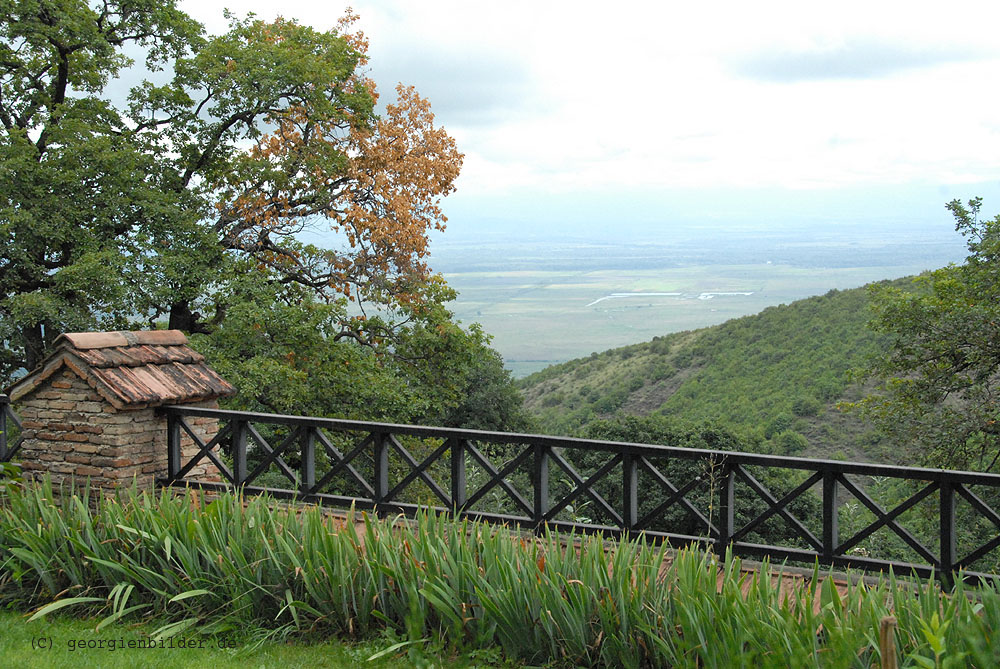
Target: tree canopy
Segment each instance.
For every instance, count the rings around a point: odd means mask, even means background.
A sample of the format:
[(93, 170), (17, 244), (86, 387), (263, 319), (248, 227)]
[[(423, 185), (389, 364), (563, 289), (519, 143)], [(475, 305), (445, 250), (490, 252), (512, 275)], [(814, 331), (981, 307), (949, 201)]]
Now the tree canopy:
[(996, 471), (1000, 460), (1000, 336), (1000, 215), (990, 219), (981, 218), (982, 199), (977, 197), (964, 204), (955, 199), (946, 205), (956, 220), (956, 229), (966, 237), (969, 254), (964, 264), (949, 266), (915, 278), (916, 291), (908, 292), (884, 285), (871, 288), (873, 315), (871, 327), (892, 337), (887, 356), (874, 357), (864, 375), (880, 381), (879, 391), (854, 405), (902, 443), (920, 444), (926, 465)]
[(246, 272), (230, 283), (225, 299), (230, 301), (225, 319), (210, 334), (193, 335), (193, 344), (205, 355), (213, 368), (236, 385), (238, 393), (227, 405), (240, 410), (408, 423), (419, 422), (477, 429), (523, 430), (528, 425), (518, 396), (498, 354), (488, 347), (488, 337), (476, 326), (464, 330), (450, 320), (450, 314), (438, 304), (434, 314), (399, 331), (393, 355), (380, 355), (380, 351), (348, 339), (338, 342), (335, 338), (345, 317), (343, 303), (324, 303), (305, 285), (276, 281), (265, 272)]
[[(428, 232), (445, 227), (441, 199), (452, 192), (463, 160), (451, 136), (435, 124), (429, 103), (411, 87), (397, 86), (396, 99), (379, 110), (376, 83), (367, 75), (367, 42), (350, 12), (332, 29), (324, 32), (281, 17), (271, 22), (231, 16), (225, 34), (210, 35), (171, 0), (0, 0), (0, 379), (4, 384), (38, 363), (61, 331), (166, 326), (193, 333), (197, 345), (241, 391), (238, 408), (397, 420), (425, 420), (506, 429), (522, 427), (525, 420), (508, 374), (478, 327), (462, 329), (443, 305), (455, 295), (427, 265)], [(149, 77), (121, 93), (134, 54), (142, 52)], [(305, 244), (300, 233), (311, 227), (325, 231), (326, 246)]]
[[(426, 262), (428, 230), (444, 226), (440, 198), (451, 192), (463, 159), (450, 136), (434, 125), (430, 106), (411, 88), (399, 87), (398, 100), (376, 115), (377, 90), (364, 71), (367, 44), (363, 35), (352, 31), (350, 14), (334, 29), (322, 32), (283, 18), (272, 22), (231, 17), (227, 33), (211, 37), (171, 1), (128, 0), (48, 2), (5, 0), (0, 3), (0, 303), (6, 378), (17, 368), (34, 366), (60, 331), (168, 320), (171, 327), (207, 333), (225, 317), (223, 312), (201, 314), (224, 279), (226, 264), (248, 258), (255, 268), (271, 270), (277, 281), (307, 286), (324, 302), (346, 297), (362, 307), (343, 312), (336, 335), (374, 346), (413, 319), (436, 294)], [(124, 102), (115, 102), (107, 91), (130, 64), (135, 49), (145, 49), (145, 67), (166, 72), (165, 83), (142, 82), (132, 88)], [(341, 243), (336, 249), (300, 244), (295, 235), (310, 225), (330, 228)], [(364, 304), (378, 305), (382, 317), (366, 323)]]

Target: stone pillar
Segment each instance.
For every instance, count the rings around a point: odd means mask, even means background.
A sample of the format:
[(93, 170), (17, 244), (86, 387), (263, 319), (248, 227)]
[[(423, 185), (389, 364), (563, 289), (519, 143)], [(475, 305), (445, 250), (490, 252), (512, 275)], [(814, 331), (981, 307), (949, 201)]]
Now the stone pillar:
[[(141, 488), (151, 488), (155, 478), (167, 476), (166, 419), (149, 406), (116, 408), (74, 373), (64, 368), (17, 401), (23, 428), (23, 440), (18, 456), (25, 478), (41, 479), (48, 472), (54, 484), (62, 485), (74, 477), (79, 485), (88, 479), (92, 488), (113, 489), (131, 485), (134, 479)], [(202, 441), (210, 440), (218, 430), (216, 419), (199, 418), (187, 420)], [(218, 469), (206, 458), (188, 475), (193, 479), (220, 481)], [(182, 454), (185, 462), (199, 450), (186, 434), (182, 444)], [(198, 407), (219, 408), (216, 400), (189, 403)]]
[[(163, 405), (184, 405), (218, 409), (217, 398), (235, 394), (235, 389), (206, 365), (203, 356), (187, 346), (186, 337), (179, 331), (75, 333), (61, 335), (55, 342), (55, 349), (38, 368), (10, 388), (10, 398), (21, 417), (23, 432), (18, 459), (26, 478), (39, 479), (47, 473), (58, 486), (74, 480), (78, 486), (88, 480), (92, 488), (111, 490), (129, 486), (135, 481), (141, 489), (153, 486), (156, 479), (167, 477), (167, 419), (157, 409)], [(186, 422), (202, 442), (208, 442), (218, 431), (218, 420), (211, 418), (190, 418)], [(222, 480), (217, 468), (206, 456), (189, 472), (188, 479), (207, 481)], [(182, 463), (186, 464), (199, 450), (193, 439), (183, 431), (181, 446)]]

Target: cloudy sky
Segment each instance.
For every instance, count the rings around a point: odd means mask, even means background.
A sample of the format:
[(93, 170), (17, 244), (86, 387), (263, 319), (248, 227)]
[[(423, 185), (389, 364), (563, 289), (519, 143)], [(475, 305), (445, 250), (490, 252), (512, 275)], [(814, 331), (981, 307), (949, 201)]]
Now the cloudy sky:
[(662, 226), (673, 221), (766, 225), (771, 221), (856, 222), (869, 218), (892, 222), (948, 220), (942, 204), (953, 197), (987, 196), (987, 210), (1000, 211), (1000, 120), (995, 83), (1000, 72), (999, 2), (753, 2), (483, 2), (434, 0), (329, 2), (286, 0), (282, 2), (184, 1), (181, 6), (215, 33), (225, 29), (222, 7), (270, 18), (279, 13), (319, 28), (331, 28), (346, 6), (352, 5), (371, 44), (370, 73), (385, 95), (399, 82), (414, 85), (432, 104), (438, 121), (455, 137), (466, 157), (458, 192), (445, 205), (454, 226), (461, 228), (488, 222)]

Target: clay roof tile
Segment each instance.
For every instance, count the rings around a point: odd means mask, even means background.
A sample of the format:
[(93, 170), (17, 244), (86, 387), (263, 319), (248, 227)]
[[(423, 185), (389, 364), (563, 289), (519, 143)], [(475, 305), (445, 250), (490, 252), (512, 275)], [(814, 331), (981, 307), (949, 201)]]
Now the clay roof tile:
[(12, 388), (11, 394), (24, 395), (64, 364), (83, 376), (103, 395), (117, 406), (182, 403), (235, 395), (235, 389), (204, 363), (205, 357), (187, 346), (187, 340), (182, 332), (174, 330), (143, 332), (66, 333), (57, 338), (55, 352), (38, 368)]

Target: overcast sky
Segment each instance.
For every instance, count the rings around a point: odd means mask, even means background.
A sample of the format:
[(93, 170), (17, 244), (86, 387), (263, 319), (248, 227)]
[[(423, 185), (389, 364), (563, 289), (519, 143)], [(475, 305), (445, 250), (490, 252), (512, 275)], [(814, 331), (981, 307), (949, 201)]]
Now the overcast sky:
[(369, 72), (386, 96), (398, 82), (410, 84), (431, 101), (437, 119), (456, 139), (466, 159), (456, 194), (445, 203), (453, 225), (462, 228), (505, 221), (595, 225), (669, 226), (672, 220), (765, 225), (770, 221), (857, 222), (869, 218), (902, 223), (912, 218), (948, 221), (944, 201), (984, 194), (988, 212), (1000, 211), (1000, 116), (996, 83), (1000, 68), (1000, 3), (992, 2), (695, 2), (485, 2), (436, 0), (328, 2), (285, 0), (280, 3), (201, 0), (180, 5), (214, 32), (225, 30), (222, 7), (271, 19), (278, 13), (321, 29), (330, 28), (350, 4), (371, 42)]

